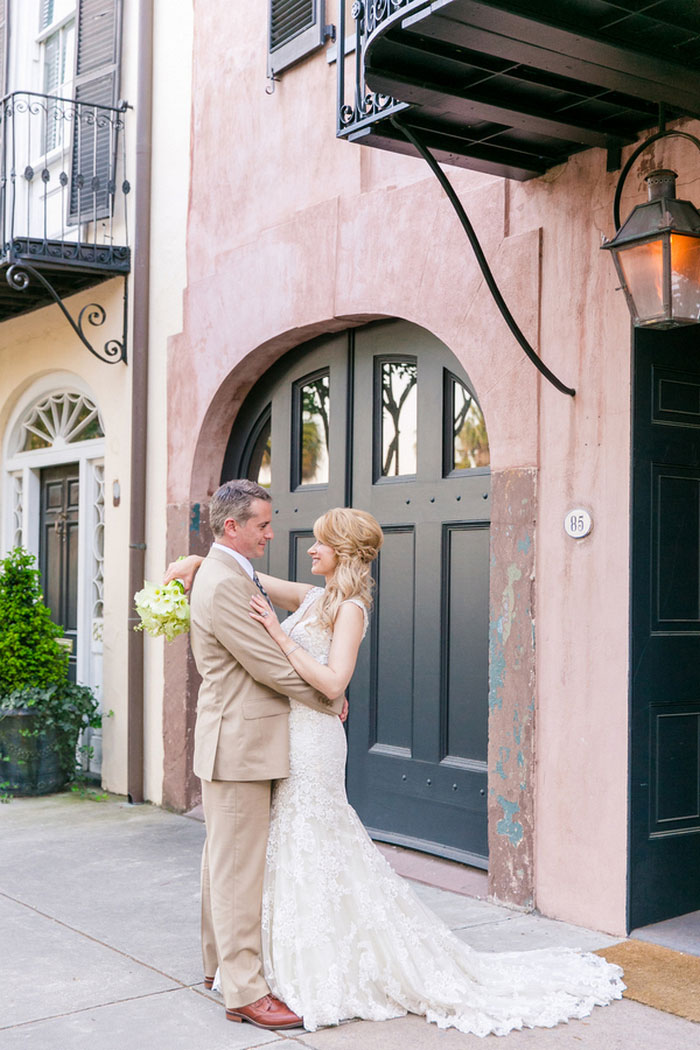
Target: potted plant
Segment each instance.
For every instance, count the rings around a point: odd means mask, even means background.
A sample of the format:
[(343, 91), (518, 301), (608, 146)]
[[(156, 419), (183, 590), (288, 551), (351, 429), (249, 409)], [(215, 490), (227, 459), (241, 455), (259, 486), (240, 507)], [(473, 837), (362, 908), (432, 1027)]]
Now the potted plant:
[(76, 775), (76, 755), (79, 736), (84, 727), (101, 725), (97, 701), (89, 687), (68, 681), (68, 653), (61, 644), (62, 629), (51, 621), (50, 611), (44, 603), (34, 556), (21, 548), (15, 548), (0, 563), (0, 743), (0, 784), (8, 794), (37, 795), (59, 790)]

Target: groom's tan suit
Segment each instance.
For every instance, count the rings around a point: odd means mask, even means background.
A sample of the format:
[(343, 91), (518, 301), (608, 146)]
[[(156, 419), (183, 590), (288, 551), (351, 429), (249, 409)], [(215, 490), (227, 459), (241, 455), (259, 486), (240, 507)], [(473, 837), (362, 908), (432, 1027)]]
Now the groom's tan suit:
[(331, 704), (300, 678), (274, 641), (250, 615), (250, 598), (260, 592), (244, 569), (228, 552), (213, 547), (196, 575), (191, 597), (191, 646), (202, 681), (199, 693), (195, 738), (194, 773), (201, 778), (207, 832), (202, 865), (202, 946), (205, 975), (213, 976), (218, 965), (226, 1008), (234, 1008), (250, 1004), (269, 992), (261, 968), (260, 913), (265, 854), (268, 831), (271, 780), (288, 776), (288, 696), (329, 714), (338, 714), (342, 707), (342, 697)]

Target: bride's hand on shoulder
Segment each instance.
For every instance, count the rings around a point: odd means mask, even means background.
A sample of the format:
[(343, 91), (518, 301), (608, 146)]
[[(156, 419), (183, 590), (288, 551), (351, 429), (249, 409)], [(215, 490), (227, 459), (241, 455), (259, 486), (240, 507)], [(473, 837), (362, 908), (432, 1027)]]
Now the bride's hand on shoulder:
[(163, 578), (163, 584), (166, 585), (176, 579), (181, 580), (186, 593), (190, 591), (196, 573), (204, 559), (200, 556), (195, 554), (190, 555), (170, 563), (167, 568)]

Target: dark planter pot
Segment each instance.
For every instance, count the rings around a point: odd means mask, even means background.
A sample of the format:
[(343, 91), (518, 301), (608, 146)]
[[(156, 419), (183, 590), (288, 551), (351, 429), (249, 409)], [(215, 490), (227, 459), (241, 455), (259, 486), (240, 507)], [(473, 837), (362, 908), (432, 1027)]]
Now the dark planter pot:
[(32, 711), (20, 710), (4, 714), (0, 719), (0, 784), (4, 785), (1, 790), (11, 795), (34, 796), (52, 793), (62, 789), (68, 778), (62, 766), (57, 748), (57, 732), (53, 729), (45, 729), (37, 735), (26, 735), (41, 726), (41, 716)]

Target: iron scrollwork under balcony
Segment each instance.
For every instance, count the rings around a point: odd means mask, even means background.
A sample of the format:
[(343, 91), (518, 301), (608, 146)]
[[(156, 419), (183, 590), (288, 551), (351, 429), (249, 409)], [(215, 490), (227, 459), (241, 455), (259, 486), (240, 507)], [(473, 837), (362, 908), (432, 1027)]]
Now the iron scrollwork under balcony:
[(345, 4), (340, 0), (337, 65), (338, 73), (338, 122), (337, 133), (339, 137), (346, 137), (351, 140), (364, 134), (369, 126), (379, 119), (384, 120), (409, 108), (407, 103), (372, 90), (366, 85), (364, 58), (368, 41), (374, 32), (392, 16), (398, 16), (401, 10), (409, 4), (412, 0), (376, 0), (365, 2), (361, 0), (354, 0), (351, 10), (352, 17), (355, 21), (355, 35), (354, 92), (351, 104), (346, 101), (345, 74), (346, 40), (345, 29)]
[[(126, 301), (130, 256), (126, 203), (130, 188), (126, 175), (124, 125), (126, 102), (118, 108), (31, 92), (15, 91), (0, 101), (0, 224), (2, 251), (0, 262), (0, 321), (55, 302), (89, 351), (108, 364), (126, 359)], [(111, 338), (99, 349), (92, 345), (86, 325), (97, 328), (106, 321), (105, 309), (97, 303), (87, 304), (75, 320), (62, 301), (69, 296), (119, 275), (124, 277), (122, 339)]]

